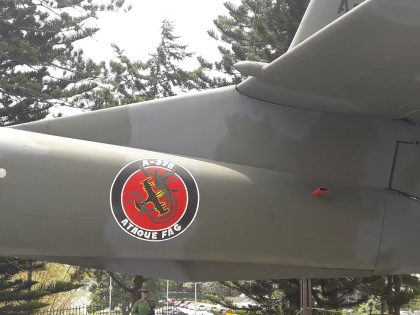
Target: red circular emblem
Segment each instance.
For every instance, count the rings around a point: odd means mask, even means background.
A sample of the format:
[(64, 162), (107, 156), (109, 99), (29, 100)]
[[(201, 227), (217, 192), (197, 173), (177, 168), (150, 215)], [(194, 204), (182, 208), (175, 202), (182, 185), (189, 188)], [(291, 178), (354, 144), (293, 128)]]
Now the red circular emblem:
[(111, 205), (114, 216), (121, 227), (132, 236), (145, 240), (158, 241), (170, 239), (180, 234), (187, 228), (194, 218), (198, 207), (198, 191), (196, 183), (193, 177), (184, 167), (172, 162), (156, 159), (144, 159), (129, 164), (118, 174), (111, 189)]
[(140, 170), (134, 173), (127, 181), (123, 189), (122, 197), (123, 207), (127, 216), (133, 223), (142, 228), (148, 230), (162, 230), (171, 226), (178, 221), (182, 217), (186, 210), (188, 195), (186, 187), (182, 179), (175, 173), (162, 167), (151, 166)]

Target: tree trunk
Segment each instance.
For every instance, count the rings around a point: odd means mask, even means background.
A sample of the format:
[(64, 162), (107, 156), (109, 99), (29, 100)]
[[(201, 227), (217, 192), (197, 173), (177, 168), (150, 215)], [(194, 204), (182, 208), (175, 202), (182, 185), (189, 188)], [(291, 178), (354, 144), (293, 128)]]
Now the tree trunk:
[(392, 299), (392, 296), (397, 296), (401, 291), (401, 277), (397, 275), (393, 276), (387, 276), (387, 285), (386, 292), (388, 297), (387, 302), (389, 310), (389, 314), (396, 315), (400, 315), (400, 309), (401, 307), (396, 300)]
[(390, 298), (392, 295), (393, 277), (394, 276), (386, 276), (387, 280), (387, 285), (385, 291), (385, 297), (388, 310), (388, 314), (394, 314), (393, 311), (393, 306), (392, 302)]
[(133, 281), (133, 286), (132, 288), (128, 287), (122, 283), (120, 279), (113, 273), (112, 272), (108, 272), (108, 273), (114, 281), (118, 285), (125, 291), (130, 293), (131, 295), (131, 305), (133, 305), (135, 301), (139, 299), (140, 290), (142, 289), (143, 285), (143, 284), (146, 280), (145, 278), (139, 275), (134, 276)]
[[(27, 272), (27, 282), (32, 282), (32, 273), (33, 275), (32, 270), (28, 271)], [(31, 290), (31, 287), (28, 289)]]
[[(401, 276), (396, 275), (396, 276), (393, 277), (394, 281), (394, 290), (396, 295), (399, 295), (401, 291)], [(400, 315), (400, 311), (401, 305), (394, 305), (394, 314), (396, 315)]]

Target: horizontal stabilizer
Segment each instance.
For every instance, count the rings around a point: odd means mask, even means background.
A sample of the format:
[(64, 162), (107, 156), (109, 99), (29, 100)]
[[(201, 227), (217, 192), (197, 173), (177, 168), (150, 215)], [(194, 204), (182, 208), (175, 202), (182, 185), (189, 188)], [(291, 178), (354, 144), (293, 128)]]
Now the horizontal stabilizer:
[(325, 111), (364, 114), (396, 119), (407, 117), (420, 109), (420, 40), (420, 2), (416, 0), (368, 0), (355, 8), (259, 71), (258, 75), (249, 79), (238, 85), (238, 91), (248, 96), (278, 104)]

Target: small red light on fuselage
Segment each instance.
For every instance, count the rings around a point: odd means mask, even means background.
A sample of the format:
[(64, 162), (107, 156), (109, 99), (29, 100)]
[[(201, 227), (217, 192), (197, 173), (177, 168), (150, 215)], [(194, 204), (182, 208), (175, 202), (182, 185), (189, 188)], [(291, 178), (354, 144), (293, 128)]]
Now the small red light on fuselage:
[(321, 187), (316, 189), (312, 192), (313, 196), (317, 197), (321, 197), (325, 196), (328, 193), (329, 189), (327, 188)]

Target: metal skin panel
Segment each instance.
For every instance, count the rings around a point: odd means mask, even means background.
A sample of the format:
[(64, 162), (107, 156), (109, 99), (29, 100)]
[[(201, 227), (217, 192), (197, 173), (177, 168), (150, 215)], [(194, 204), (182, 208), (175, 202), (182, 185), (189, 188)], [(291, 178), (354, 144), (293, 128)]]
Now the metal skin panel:
[[(395, 144), (391, 140), (394, 136), (396, 124), (391, 121), (354, 115), (345, 115), (300, 109), (272, 104), (247, 97), (237, 92), (233, 86), (192, 95), (176, 97), (130, 105), (70, 117), (19, 125), (14, 128), (54, 135), (193, 157), (219, 161), (329, 179), (340, 182), (344, 179), (348, 185), (378, 185), (385, 188), (388, 182)], [(383, 151), (389, 152), (389, 159), (384, 159)], [(360, 169), (355, 173), (354, 168)]]
[(384, 220), (384, 226), (379, 258), (378, 263), (373, 274), (403, 274), (418, 273), (420, 269), (420, 254), (418, 248), (418, 242), (420, 215), (419, 201), (414, 200), (395, 193), (390, 193), (387, 199), (386, 214)]
[[(397, 192), (389, 192), (387, 197), (382, 240), (377, 265), (375, 269), (375, 274), (399, 274), (418, 273), (420, 269), (420, 254), (418, 248), (418, 242), (420, 215), (420, 202)], [(400, 165), (394, 168), (394, 179), (392, 185), (397, 189), (408, 189), (403, 193), (415, 192), (419, 181), (419, 171), (416, 159), (406, 159), (407, 152), (404, 149), (398, 152), (396, 159)], [(420, 141), (420, 130), (418, 125), (402, 124), (397, 132), (397, 140), (414, 143)], [(411, 177), (407, 176), (407, 173), (411, 173)], [(413, 150), (417, 146), (413, 145)]]
[[(370, 275), (377, 264), (381, 238), (386, 239), (388, 231), (382, 231), (387, 199), (391, 193), (386, 191), (397, 137), (404, 133), (407, 124), (368, 117), (320, 112), (276, 105), (252, 99), (240, 94), (232, 87), (208, 92), (126, 106), (65, 118), (22, 125), (17, 128), (56, 135), (52, 136), (4, 128), (0, 130), (0, 168), (7, 168), (7, 177), (0, 180), (0, 254), (40, 258), (133, 273), (139, 272), (147, 276), (196, 280), (294, 278), (303, 276), (325, 277)], [(132, 237), (119, 228), (111, 213), (109, 202), (109, 191), (113, 180), (121, 168), (131, 161), (151, 157), (171, 160), (186, 167), (196, 179), (200, 194), (200, 205), (195, 220), (182, 235), (164, 242), (146, 242)], [(329, 193), (323, 198), (314, 197), (311, 192), (318, 187), (329, 187)], [(381, 256), (381, 263), (397, 272), (400, 265)], [(405, 265), (417, 266), (418, 252), (406, 257)], [(386, 209), (398, 209), (404, 200), (388, 205)], [(396, 250), (397, 243), (389, 243), (387, 250)]]

